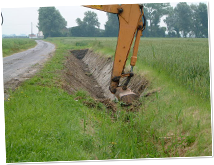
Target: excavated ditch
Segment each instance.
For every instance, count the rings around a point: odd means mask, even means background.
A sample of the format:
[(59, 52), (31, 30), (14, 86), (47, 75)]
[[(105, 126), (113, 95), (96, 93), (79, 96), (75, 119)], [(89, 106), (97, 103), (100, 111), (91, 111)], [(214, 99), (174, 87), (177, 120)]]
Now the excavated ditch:
[[(93, 98), (97, 99), (106, 100), (104, 99), (114, 100), (115, 96), (114, 95), (110, 93), (109, 88), (110, 81), (113, 64), (113, 60), (112, 58), (108, 58), (101, 55), (95, 53), (91, 50), (87, 49), (82, 49), (84, 50), (71, 50), (69, 55), (65, 61), (65, 63), (64, 76), (65, 82), (62, 87), (70, 93), (77, 92), (75, 91), (82, 90), (87, 91)], [(139, 75), (135, 75), (130, 82), (129, 86), (128, 87), (132, 89), (137, 94), (141, 95), (143, 91), (144, 91), (148, 84), (148, 81), (143, 77)]]

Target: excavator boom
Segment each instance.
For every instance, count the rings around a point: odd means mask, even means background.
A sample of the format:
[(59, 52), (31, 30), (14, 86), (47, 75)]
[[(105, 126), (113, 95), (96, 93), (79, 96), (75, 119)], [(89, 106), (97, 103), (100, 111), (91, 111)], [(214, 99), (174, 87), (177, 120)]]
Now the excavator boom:
[[(134, 67), (137, 60), (137, 56), (138, 48), (139, 43), (142, 32), (145, 28), (145, 18), (143, 10), (143, 6), (138, 4), (124, 4), (120, 5), (88, 5), (84, 6), (87, 7), (111, 13), (117, 14), (119, 19), (119, 31), (116, 50), (111, 78), (110, 86), (109, 88), (111, 92), (111, 93), (115, 94), (118, 99), (123, 101), (128, 104), (131, 104), (133, 100), (137, 99), (137, 95), (127, 88), (127, 86), (130, 80), (133, 75), (133, 67)], [(133, 50), (133, 54), (132, 56), (130, 66), (131, 64), (131, 69), (129, 73), (124, 73), (124, 70), (125, 66), (130, 50), (132, 44), (134, 40), (135, 37), (135, 42)], [(127, 77), (127, 79), (125, 83), (121, 86), (120, 83), (120, 79), (123, 77)], [(142, 19), (142, 18), (144, 18), (144, 23)]]

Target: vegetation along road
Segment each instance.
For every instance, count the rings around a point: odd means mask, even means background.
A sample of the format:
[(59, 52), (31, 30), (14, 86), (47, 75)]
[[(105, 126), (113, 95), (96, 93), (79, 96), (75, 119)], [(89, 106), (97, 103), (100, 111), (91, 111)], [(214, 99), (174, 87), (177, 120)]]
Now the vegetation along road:
[[(9, 93), (9, 97), (4, 101), (5, 116), (6, 161), (10, 163), (15, 162), (36, 162), (59, 161), (92, 160), (150, 158), (183, 157), (212, 156), (211, 113), (209, 75), (209, 58), (208, 39), (166, 38), (142, 38), (139, 47), (137, 64), (134, 70), (137, 78), (143, 76), (148, 82), (142, 96), (137, 104), (127, 107), (122, 106), (120, 102), (94, 98), (91, 91), (99, 89), (99, 85), (94, 82), (88, 85), (89, 80), (93, 77), (94, 70), (87, 70), (83, 61), (73, 58), (74, 50), (90, 49), (82, 60), (89, 60), (89, 55), (92, 62), (99, 59), (100, 63), (94, 63), (88, 64), (88, 69), (92, 66), (108, 69), (107, 62), (113, 59), (117, 38), (112, 37), (100, 38), (51, 37), (44, 40), (54, 44), (57, 48), (53, 56), (45, 63), (44, 67), (31, 78), (22, 83), (19, 87)], [(92, 90), (77, 89), (84, 86)], [(99, 69), (96, 70), (101, 73)]]
[(36, 47), (29, 49), (23, 52), (13, 54), (13, 55), (6, 57), (3, 58), (3, 68), (4, 84), (7, 88), (8, 84), (9, 86), (15, 82), (20, 82), (24, 77), (25, 79), (27, 78), (38, 70), (38, 64), (42, 64), (50, 55), (50, 53), (54, 51), (55, 47), (53, 44), (40, 40), (36, 40), (37, 44)]
[[(180, 2), (174, 7), (167, 3), (148, 3), (144, 5), (144, 12), (148, 23), (139, 44), (137, 62), (134, 68), (134, 76), (130, 82), (130, 89), (140, 93), (140, 98), (130, 106), (126, 106), (121, 102), (109, 96), (107, 92), (111, 75), (119, 28), (117, 15), (107, 14), (108, 20), (105, 25), (105, 30), (101, 30), (97, 14), (91, 11), (84, 12), (84, 19), (76, 18), (77, 27), (68, 27), (65, 19), (55, 7), (41, 7), (38, 11), (38, 29), (44, 33), (44, 43), (49, 42), (56, 46), (55, 52), (50, 54), (41, 52), (34, 56), (34, 52), (39, 50), (29, 50), (28, 61), (24, 62), (30, 67), (30, 77), (27, 69), (21, 80), (13, 79), (7, 82), (8, 88), (4, 85), (8, 96), (4, 98), (5, 136), (6, 163), (64, 161), (124, 159), (187, 157), (212, 156), (213, 152), (210, 92), (210, 75), (207, 4), (201, 3), (197, 5)], [(3, 56), (10, 55), (24, 49), (20, 38), (15, 41), (3, 38)], [(7, 62), (4, 57), (4, 66), (12, 70), (9, 74), (4, 71), (4, 75), (11, 75), (19, 71), (18, 68), (12, 68), (12, 63), (17, 66), (25, 54), (22, 56)], [(130, 71), (130, 57), (134, 49), (131, 47), (126, 69)], [(52, 57), (39, 61), (36, 56), (41, 56), (45, 54)], [(160, 27), (160, 21), (163, 17), (166, 27)], [(15, 84), (14, 90), (10, 90), (11, 84)], [(44, 45), (40, 47), (50, 47)], [(35, 75), (34, 70), (38, 71)]]

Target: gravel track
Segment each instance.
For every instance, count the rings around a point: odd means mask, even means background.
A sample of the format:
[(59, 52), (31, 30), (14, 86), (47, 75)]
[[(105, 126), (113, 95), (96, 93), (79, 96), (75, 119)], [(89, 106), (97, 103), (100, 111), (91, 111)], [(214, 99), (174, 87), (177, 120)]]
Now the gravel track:
[(24, 80), (29, 78), (37, 72), (43, 65), (46, 60), (52, 55), (55, 50), (55, 45), (51, 44), (51, 43), (40, 40), (36, 40), (37, 44), (35, 47), (19, 53), (16, 53), (10, 56), (6, 57), (3, 58), (3, 74), (4, 84), (5, 94), (8, 88), (9, 89), (14, 88), (18, 85)]

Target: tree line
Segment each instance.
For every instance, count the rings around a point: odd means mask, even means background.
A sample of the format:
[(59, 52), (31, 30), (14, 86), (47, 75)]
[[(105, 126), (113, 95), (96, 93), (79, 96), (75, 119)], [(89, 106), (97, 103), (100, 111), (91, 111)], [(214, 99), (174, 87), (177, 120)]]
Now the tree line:
[[(147, 25), (146, 30), (143, 31), (143, 36), (148, 37), (183, 37), (208, 38), (208, 19), (207, 6), (205, 3), (193, 4), (189, 5), (185, 2), (180, 2), (174, 7), (171, 6), (170, 3), (148, 3), (144, 4), (144, 13), (147, 19), (146, 24)], [(59, 11), (54, 7), (40, 7), (39, 10), (39, 20), (38, 27), (41, 32), (42, 30), (45, 37), (65, 37), (69, 36), (78, 37), (118, 37), (119, 25), (118, 19), (116, 14), (106, 13), (108, 19), (105, 25), (105, 29), (100, 29), (100, 23), (97, 15), (95, 12), (89, 11), (85, 12), (82, 20), (79, 18), (76, 19), (77, 26), (68, 28), (66, 28), (67, 24), (66, 20), (62, 17)]]

